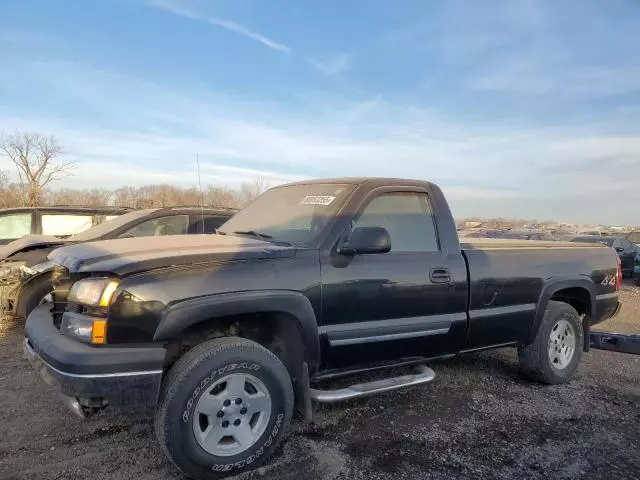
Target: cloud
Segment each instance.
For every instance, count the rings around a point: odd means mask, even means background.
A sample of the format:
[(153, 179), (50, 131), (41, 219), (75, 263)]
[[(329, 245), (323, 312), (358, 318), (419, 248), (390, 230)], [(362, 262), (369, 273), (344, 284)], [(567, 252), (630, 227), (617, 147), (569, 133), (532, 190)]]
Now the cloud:
[(255, 40), (272, 49), (288, 53), (292, 50), (287, 46), (277, 42), (259, 33), (252, 31), (244, 26), (232, 21), (215, 18), (210, 18), (206, 20), (213, 24)]
[(561, 66), (559, 61), (555, 62), (547, 58), (537, 58), (530, 56), (513, 59), (505, 59), (499, 62), (487, 71), (471, 81), (472, 88), (483, 91), (502, 92), (529, 95), (597, 96), (623, 95), (640, 91), (640, 65), (618, 66), (614, 67), (598, 65), (591, 66), (569, 65)]
[[(471, 215), (550, 218), (573, 221), (633, 222), (637, 217), (636, 206), (640, 200), (637, 184), (640, 172), (640, 135), (603, 132), (601, 124), (559, 122), (525, 129), (507, 120), (485, 122), (376, 97), (356, 98), (305, 93), (305, 102), (254, 102), (189, 85), (173, 87), (125, 73), (90, 67), (82, 63), (48, 61), (9, 66), (12, 79), (0, 79), (0, 89), (5, 91), (9, 81), (18, 96), (29, 94), (34, 101), (30, 108), (11, 109), (10, 103), (0, 104), (0, 131), (20, 129), (55, 134), (65, 149), (66, 160), (75, 160), (79, 166), (76, 175), (59, 183), (60, 187), (91, 187), (168, 182), (188, 186), (197, 185), (195, 155), (199, 155), (204, 183), (234, 187), (261, 176), (271, 185), (309, 177), (357, 176), (363, 175), (405, 177), (432, 180), (442, 186), (457, 216)], [(0, 158), (0, 170), (12, 171), (12, 167)], [(39, 92), (50, 102), (39, 109)], [(638, 124), (638, 119), (628, 118), (628, 125)], [(64, 116), (51, 116), (54, 111), (63, 112)]]
[(337, 75), (345, 72), (351, 69), (351, 55), (343, 53), (328, 57), (322, 60), (311, 58), (310, 62), (314, 68), (323, 74), (329, 76)]
[(418, 51), (443, 70), (452, 67), (457, 74), (452, 83), (468, 93), (469, 88), (473, 94), (509, 95), (508, 102), (518, 101), (522, 105), (534, 105), (543, 96), (552, 98), (556, 109), (559, 101), (574, 102), (640, 93), (640, 62), (636, 53), (640, 47), (640, 18), (636, 15), (637, 9), (633, 2), (601, 2), (597, 0), (581, 0), (579, 9), (569, 2), (556, 2), (549, 0), (491, 0), (489, 9), (485, 3), (466, 0), (450, 0), (439, 5), (425, 19), (387, 33), (386, 42), (406, 51)]
[(271, 49), (287, 53), (291, 51), (289, 47), (247, 27), (231, 20), (213, 17), (209, 17), (198, 12), (190, 6), (190, 4), (183, 1), (171, 0), (150, 0), (150, 5), (170, 12), (174, 14), (195, 20), (207, 22), (211, 24), (244, 36), (260, 43)]

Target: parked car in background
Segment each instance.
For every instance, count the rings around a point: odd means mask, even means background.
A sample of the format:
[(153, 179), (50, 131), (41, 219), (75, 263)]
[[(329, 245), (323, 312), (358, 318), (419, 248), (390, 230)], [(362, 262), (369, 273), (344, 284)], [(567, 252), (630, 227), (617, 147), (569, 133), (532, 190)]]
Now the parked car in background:
[(50, 207), (27, 207), (4, 209), (0, 210), (0, 246), (27, 235), (35, 234), (39, 235), (66, 236), (80, 233), (94, 226), (130, 211), (132, 209), (111, 207), (85, 207), (63, 206), (54, 206)]
[(639, 250), (635, 257), (633, 275), (635, 285), (640, 286), (640, 250)]
[(486, 231), (470, 232), (461, 234), (461, 237), (466, 238), (497, 238), (518, 240), (530, 240), (553, 241), (556, 239), (545, 232), (518, 230), (488, 230)]
[(636, 257), (640, 251), (640, 248), (632, 242), (623, 237), (604, 235), (585, 235), (573, 237), (570, 241), (572, 242), (589, 243), (602, 243), (616, 250), (621, 261), (623, 275), (630, 277), (634, 274), (635, 263)]
[(522, 231), (510, 230), (494, 238), (518, 239), (529, 240), (553, 241), (556, 239), (545, 232), (531, 231)]
[(82, 243), (122, 238), (193, 234), (211, 234), (236, 212), (232, 209), (204, 207), (175, 207), (138, 210), (124, 214), (75, 235), (64, 238), (40, 235), (28, 236), (0, 247), (0, 291), (2, 295), (1, 311), (23, 318), (38, 304), (48, 301), (51, 290), (51, 277), (47, 255), (54, 249), (62, 245)]
[(640, 232), (629, 232), (625, 237), (626, 239), (635, 244), (639, 246), (640, 246)]

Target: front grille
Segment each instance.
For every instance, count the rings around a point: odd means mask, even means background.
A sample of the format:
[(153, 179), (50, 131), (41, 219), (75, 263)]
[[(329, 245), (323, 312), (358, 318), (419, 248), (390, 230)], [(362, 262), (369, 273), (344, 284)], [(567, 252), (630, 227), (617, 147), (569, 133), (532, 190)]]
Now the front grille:
[(71, 285), (71, 278), (68, 269), (57, 265), (54, 269), (52, 281), (53, 291), (53, 303), (52, 312), (54, 324), (59, 330), (62, 321), (62, 317), (67, 307), (67, 299)]

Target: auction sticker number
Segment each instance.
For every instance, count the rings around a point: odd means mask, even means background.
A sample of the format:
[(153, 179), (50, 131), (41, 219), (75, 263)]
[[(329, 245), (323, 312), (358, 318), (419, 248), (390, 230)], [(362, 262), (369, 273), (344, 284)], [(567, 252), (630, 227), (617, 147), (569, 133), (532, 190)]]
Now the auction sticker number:
[(336, 196), (305, 196), (300, 202), (301, 205), (318, 205), (327, 206), (331, 204), (335, 200)]

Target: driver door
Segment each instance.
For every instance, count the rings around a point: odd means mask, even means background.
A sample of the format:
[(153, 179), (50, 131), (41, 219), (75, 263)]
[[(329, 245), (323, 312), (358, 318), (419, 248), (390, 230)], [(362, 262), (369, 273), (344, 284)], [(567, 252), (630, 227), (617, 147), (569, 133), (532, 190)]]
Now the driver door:
[(466, 269), (463, 257), (449, 258), (440, 248), (432, 209), (426, 192), (409, 190), (401, 191), (388, 190), (377, 193), (366, 200), (353, 224), (353, 228), (374, 226), (386, 228), (391, 238), (391, 252), (384, 254), (365, 254), (348, 257), (332, 255), (322, 256), (322, 325), (320, 329), (329, 344), (328, 355), (330, 369), (359, 364), (415, 356), (433, 357), (459, 348), (463, 344), (466, 321), (466, 289), (455, 289), (455, 280), (466, 281)]

